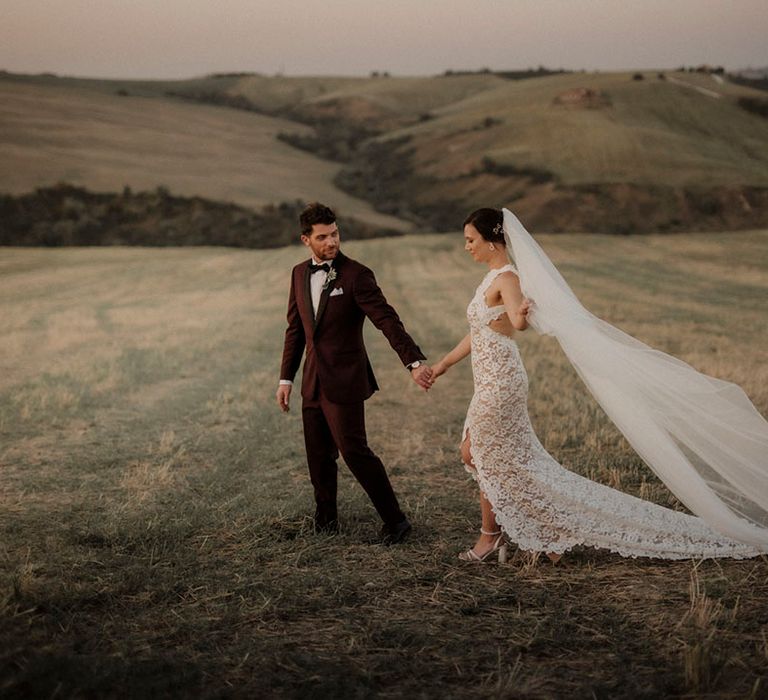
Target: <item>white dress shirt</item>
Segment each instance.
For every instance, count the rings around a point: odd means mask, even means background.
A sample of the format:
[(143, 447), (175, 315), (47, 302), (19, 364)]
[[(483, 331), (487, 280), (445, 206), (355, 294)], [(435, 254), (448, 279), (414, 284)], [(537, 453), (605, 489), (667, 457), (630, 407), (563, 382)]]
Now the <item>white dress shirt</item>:
[[(310, 285), (311, 299), (315, 316), (317, 316), (320, 299), (325, 282), (327, 281), (328, 273), (322, 270), (310, 274)], [(332, 267), (333, 261), (316, 261), (313, 256), (311, 263), (315, 265), (326, 264)]]

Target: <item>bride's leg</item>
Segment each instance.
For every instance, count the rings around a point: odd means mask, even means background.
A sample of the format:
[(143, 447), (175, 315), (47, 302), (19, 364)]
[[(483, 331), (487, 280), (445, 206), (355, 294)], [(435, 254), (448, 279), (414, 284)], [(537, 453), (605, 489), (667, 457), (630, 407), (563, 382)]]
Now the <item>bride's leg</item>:
[[(487, 533), (501, 533), (501, 528), (495, 516), (490, 502), (484, 492), (481, 489), (480, 494), (481, 515), (482, 529)], [(489, 535), (482, 533), (475, 547), (478, 550), (486, 548), (486, 545), (493, 545), (499, 534)]]
[[(501, 529), (497, 521), (490, 502), (482, 490), (480, 490), (481, 522), (481, 529), (486, 532), (491, 533), (499, 533)], [(476, 553), (480, 555), (492, 548), (498, 537), (498, 534), (490, 535), (482, 533), (473, 548)], [(463, 462), (473, 470), (476, 470), (472, 457), (471, 450), (471, 441), (470, 434), (468, 433), (460, 447), (461, 455)]]
[(476, 468), (472, 459), (471, 450), (471, 444), (469, 431), (461, 444), (460, 449), (461, 457), (463, 462), (474, 471), (476, 471)]

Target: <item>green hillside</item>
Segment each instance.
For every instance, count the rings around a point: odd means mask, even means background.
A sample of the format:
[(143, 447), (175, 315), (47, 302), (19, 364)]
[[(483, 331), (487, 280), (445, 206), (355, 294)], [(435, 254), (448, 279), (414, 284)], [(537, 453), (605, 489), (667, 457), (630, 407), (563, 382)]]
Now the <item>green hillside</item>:
[(58, 78), (54, 76), (0, 76), (0, 149), (8, 156), (0, 176), (0, 190), (18, 192), (63, 178), (91, 188), (120, 189), (124, 183), (148, 190), (160, 183), (181, 194), (206, 196), (252, 206), (283, 200), (321, 198), (370, 223), (400, 229), (455, 230), (466, 212), (480, 205), (508, 205), (535, 230), (632, 232), (753, 228), (768, 225), (768, 119), (739, 105), (739, 100), (766, 101), (765, 93), (710, 74), (682, 72), (608, 73), (565, 73), (512, 81), (495, 72), (424, 77), (269, 77), (253, 74), (230, 74), (183, 81), (113, 81)]
[(568, 74), (523, 81), (499, 81), (464, 99), (434, 108), (425, 119), (390, 130), (372, 140), (338, 181), (358, 195), (368, 197), (386, 211), (412, 218), (422, 218), (442, 227), (476, 205), (506, 203), (513, 206), (532, 226), (552, 230), (608, 230), (630, 220), (630, 229), (651, 230), (670, 230), (692, 227), (714, 228), (762, 225), (768, 218), (768, 120), (738, 107), (737, 98), (758, 92), (741, 86), (715, 83), (709, 76), (683, 74), (634, 80), (631, 74)]
[[(659, 79), (653, 74), (643, 81), (631, 80), (631, 74), (569, 74), (530, 81), (510, 82), (435, 111), (437, 119), (390, 135), (394, 138), (408, 133), (416, 150), (415, 160), (421, 172), (441, 178), (465, 174), (477, 168), (485, 156), (503, 165), (548, 170), (563, 184), (606, 182), (682, 185), (768, 185), (768, 122), (738, 108), (732, 99), (750, 89), (727, 85), (717, 88), (722, 98), (707, 97), (686, 87)], [(600, 94), (603, 100), (581, 100), (568, 105), (554, 103), (557, 97), (577, 88), (588, 88)], [(489, 118), (498, 121), (489, 129), (473, 129)], [(682, 79), (691, 83), (693, 78), (685, 74)], [(710, 81), (708, 90), (718, 87)]]
[(102, 81), (14, 80), (0, 78), (0, 193), (18, 194), (63, 181), (97, 191), (120, 192), (126, 185), (136, 190), (153, 190), (160, 185), (179, 195), (200, 196), (257, 208), (286, 201), (318, 199), (334, 202), (340, 212), (379, 226), (402, 230), (409, 227), (400, 220), (376, 213), (368, 203), (338, 190), (332, 182), (340, 166), (289, 146), (275, 138), (278, 133), (288, 130), (310, 131), (308, 127), (271, 116), (187, 102), (163, 96), (164, 89), (176, 86), (172, 82), (153, 86), (154, 92), (136, 85)]

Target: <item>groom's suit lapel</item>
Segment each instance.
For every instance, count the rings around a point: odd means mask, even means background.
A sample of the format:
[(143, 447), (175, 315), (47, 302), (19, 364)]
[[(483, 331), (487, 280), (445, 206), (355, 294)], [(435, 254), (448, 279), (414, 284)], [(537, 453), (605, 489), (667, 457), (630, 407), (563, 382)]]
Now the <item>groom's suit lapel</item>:
[(310, 282), (311, 274), (309, 260), (306, 264), (303, 275), (303, 292), (305, 307), (307, 310), (314, 325), (314, 313), (311, 296), (311, 286)]

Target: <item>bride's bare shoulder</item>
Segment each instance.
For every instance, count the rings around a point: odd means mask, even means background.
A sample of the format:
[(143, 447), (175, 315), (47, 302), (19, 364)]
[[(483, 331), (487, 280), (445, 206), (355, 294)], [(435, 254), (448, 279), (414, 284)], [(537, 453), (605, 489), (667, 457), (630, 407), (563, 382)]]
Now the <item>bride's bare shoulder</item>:
[(511, 270), (506, 270), (497, 275), (495, 282), (501, 287), (513, 287), (519, 289), (520, 287), (519, 279), (515, 271)]

